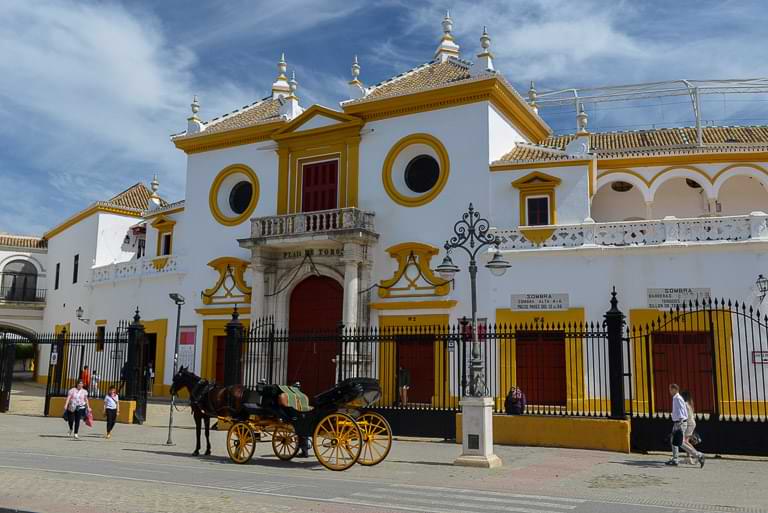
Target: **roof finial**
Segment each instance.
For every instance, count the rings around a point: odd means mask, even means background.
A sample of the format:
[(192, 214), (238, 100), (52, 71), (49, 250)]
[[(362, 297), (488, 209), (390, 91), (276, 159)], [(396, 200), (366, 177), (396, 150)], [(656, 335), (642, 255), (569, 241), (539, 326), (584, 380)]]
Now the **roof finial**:
[(295, 94), (298, 86), (298, 83), (295, 77), (295, 71), (292, 70), (290, 82), (289, 80), (289, 89), (290, 93), (289, 98), (297, 98)]
[(587, 129), (588, 121), (588, 116), (584, 109), (583, 103), (579, 102), (578, 106), (577, 123), (577, 135), (584, 135), (589, 133)]
[(197, 133), (201, 132), (204, 128), (203, 124), (200, 120), (197, 114), (200, 109), (200, 104), (197, 95), (194, 95), (192, 102), (190, 105), (192, 113), (191, 117), (187, 117), (188, 125), (186, 133), (188, 135)]
[(446, 10), (446, 14), (442, 22), (443, 35), (435, 55), (435, 59), (445, 63), (449, 56), (459, 57), (459, 45), (456, 44), (452, 35), (453, 25), (453, 21), (448, 10)]
[(283, 51), (277, 65), (278, 71), (278, 75), (275, 81), (272, 85), (272, 96), (274, 100), (280, 96), (286, 96), (290, 91), (288, 80), (286, 75), (287, 69), (287, 64), (284, 53)]
[(489, 49), (491, 40), (488, 34), (485, 25), (480, 38), (481, 51), (477, 56), (477, 60), (472, 65), (470, 71), (470, 75), (474, 76), (494, 71), (493, 56)]
[(151, 182), (150, 181), (150, 186), (152, 193), (149, 199), (148, 204), (148, 210), (153, 210), (158, 208), (162, 206), (162, 203), (160, 197), (157, 192), (160, 185), (158, 179), (157, 174), (155, 173)]
[(157, 192), (159, 189), (159, 184), (160, 186), (158, 179), (157, 174), (155, 173), (151, 182), (152, 197), (156, 197), (157, 196)]
[(359, 78), (361, 68), (358, 62), (358, 58), (357, 55), (354, 55), (353, 62), (351, 69), (353, 80), (358, 80)]
[(278, 101), (280, 102), (280, 110), (279, 108), (280, 115), (289, 120), (293, 119), (302, 113), (304, 110), (300, 107), (298, 99), (296, 95), (296, 91), (298, 87), (298, 83), (295, 77), (295, 71), (292, 70), (291, 79), (287, 82), (289, 95), (285, 96), (281, 96)]
[(537, 92), (535, 88), (535, 84), (534, 81), (530, 81), (530, 87), (528, 93), (529, 105), (534, 111), (538, 113), (537, 96)]
[(366, 93), (365, 88), (359, 77), (361, 68), (359, 64), (357, 55), (354, 55), (351, 68), (352, 80), (348, 82), (349, 86), (349, 95), (351, 99), (358, 99), (364, 97)]

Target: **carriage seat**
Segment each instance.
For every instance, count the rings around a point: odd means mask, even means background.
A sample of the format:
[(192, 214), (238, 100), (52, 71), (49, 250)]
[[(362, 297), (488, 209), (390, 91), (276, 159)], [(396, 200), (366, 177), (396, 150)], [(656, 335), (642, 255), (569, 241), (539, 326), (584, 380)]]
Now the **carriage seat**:
[(278, 387), (282, 393), (286, 394), (289, 407), (291, 407), (300, 412), (310, 411), (313, 409), (309, 404), (308, 396), (302, 392), (299, 388), (286, 385), (279, 385)]

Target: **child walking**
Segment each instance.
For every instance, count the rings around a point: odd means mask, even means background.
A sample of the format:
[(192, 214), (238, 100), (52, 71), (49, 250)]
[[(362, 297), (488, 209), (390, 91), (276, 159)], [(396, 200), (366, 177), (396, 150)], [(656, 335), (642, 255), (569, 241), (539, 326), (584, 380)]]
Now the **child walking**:
[(119, 397), (115, 386), (111, 386), (104, 400), (104, 413), (106, 417), (106, 439), (111, 439), (112, 435), (112, 431), (116, 422), (117, 417), (119, 414)]

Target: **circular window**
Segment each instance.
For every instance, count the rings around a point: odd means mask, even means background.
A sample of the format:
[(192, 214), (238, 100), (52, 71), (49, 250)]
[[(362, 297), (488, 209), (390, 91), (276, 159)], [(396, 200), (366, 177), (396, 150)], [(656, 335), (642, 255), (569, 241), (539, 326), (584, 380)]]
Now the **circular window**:
[(247, 181), (240, 181), (231, 189), (229, 196), (229, 205), (233, 212), (237, 214), (242, 214), (247, 208), (252, 198), (253, 192), (253, 187), (251, 183)]
[(406, 166), (404, 179), (407, 187), (412, 191), (416, 193), (424, 193), (433, 188), (438, 181), (440, 172), (438, 163), (435, 158), (429, 155), (419, 155), (411, 160)]
[(235, 226), (247, 220), (253, 212), (258, 202), (259, 196), (259, 182), (255, 173), (247, 166), (240, 164), (236, 164), (223, 169), (216, 177), (212, 183), (209, 195), (209, 202), (212, 215), (219, 223), (228, 226)]
[(391, 148), (386, 157), (382, 171), (382, 179), (385, 190), (392, 200), (403, 206), (410, 207), (416, 207), (424, 205), (433, 200), (442, 190), (447, 182), (449, 174), (449, 160), (447, 151), (441, 142), (430, 134), (414, 134), (405, 137), (400, 140)]
[(627, 182), (619, 181), (615, 182), (611, 182), (611, 189), (617, 192), (625, 192), (630, 191), (633, 187), (633, 185)]

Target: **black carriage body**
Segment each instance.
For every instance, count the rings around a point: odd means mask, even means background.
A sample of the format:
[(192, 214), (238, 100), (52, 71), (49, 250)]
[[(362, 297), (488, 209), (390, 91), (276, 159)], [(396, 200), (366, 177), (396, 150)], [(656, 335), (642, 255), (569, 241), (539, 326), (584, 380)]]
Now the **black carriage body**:
[(282, 407), (278, 405), (278, 396), (284, 392), (278, 385), (258, 385), (252, 389), (248, 389), (244, 392), (242, 413), (239, 419), (244, 421), (253, 416), (266, 420), (272, 418), (292, 425), (297, 435), (304, 437), (310, 437), (318, 423), (326, 416), (332, 413), (341, 411), (356, 416), (363, 410), (378, 401), (381, 396), (381, 389), (378, 380), (370, 378), (349, 378), (337, 384), (332, 388), (315, 396), (310, 403), (314, 407), (308, 411), (300, 411), (290, 407)]

